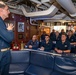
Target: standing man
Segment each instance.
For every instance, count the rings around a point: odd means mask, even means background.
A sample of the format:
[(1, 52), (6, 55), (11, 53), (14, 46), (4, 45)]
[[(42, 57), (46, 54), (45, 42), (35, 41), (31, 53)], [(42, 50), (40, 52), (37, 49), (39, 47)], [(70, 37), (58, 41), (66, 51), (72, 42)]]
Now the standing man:
[(6, 20), (4, 19), (8, 18), (8, 16), (10, 13), (7, 5), (2, 1), (0, 1), (0, 75), (8, 75), (9, 70), (10, 58), (11, 54), (10, 53), (10, 44), (14, 37), (13, 31), (12, 31), (14, 27), (14, 26), (10, 24), (11, 25), (6, 26), (6, 25), (3, 20)]
[(41, 42), (45, 40), (46, 32), (44, 30), (41, 36)]

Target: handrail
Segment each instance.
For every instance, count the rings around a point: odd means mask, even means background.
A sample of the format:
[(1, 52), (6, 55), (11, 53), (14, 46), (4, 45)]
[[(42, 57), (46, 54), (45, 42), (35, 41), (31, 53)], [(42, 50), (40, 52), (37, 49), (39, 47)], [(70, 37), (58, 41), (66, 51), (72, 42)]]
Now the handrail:
[[(76, 59), (76, 54), (71, 53), (63, 54), (59, 54), (57, 53), (53, 50), (51, 50), (51, 52), (42, 51), (38, 50), (30, 49), (23, 49), (23, 51), (29, 51), (36, 52), (40, 52), (46, 54), (48, 54), (56, 56), (69, 57), (75, 57)], [(21, 51), (22, 51), (22, 50), (21, 49)]]

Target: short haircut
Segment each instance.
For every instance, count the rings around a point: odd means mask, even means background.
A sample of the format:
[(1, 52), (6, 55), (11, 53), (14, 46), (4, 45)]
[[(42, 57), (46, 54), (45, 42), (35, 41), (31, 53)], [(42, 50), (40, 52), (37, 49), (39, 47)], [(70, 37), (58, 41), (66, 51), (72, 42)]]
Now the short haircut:
[(74, 32), (71, 30), (67, 31), (70, 32)]
[(0, 8), (4, 8), (6, 5), (7, 7), (6, 3), (5, 3), (2, 1), (0, 1)]
[(67, 34), (66, 33), (62, 33), (61, 37), (63, 35), (65, 35), (67, 38)]

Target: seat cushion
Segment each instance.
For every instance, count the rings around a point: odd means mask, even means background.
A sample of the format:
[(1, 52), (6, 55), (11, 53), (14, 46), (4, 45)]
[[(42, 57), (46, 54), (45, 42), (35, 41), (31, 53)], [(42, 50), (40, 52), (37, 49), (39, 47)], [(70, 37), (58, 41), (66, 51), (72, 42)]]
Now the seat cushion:
[(12, 61), (11, 59), (11, 64), (14, 64), (17, 63), (15, 64), (19, 63), (17, 64), (22, 63), (29, 63), (29, 51), (11, 51), (11, 57)]
[[(14, 75), (25, 75), (23, 74), (11, 74)], [(10, 73), (9, 75), (11, 75)]]
[(9, 74), (23, 74), (26, 69), (27, 69), (28, 65), (29, 64), (11, 64), (10, 67)]
[(46, 52), (31, 52), (30, 59), (30, 64), (31, 64), (43, 67), (44, 68), (53, 69), (54, 63), (54, 56), (50, 54), (46, 54)]
[[(28, 75), (50, 75), (52, 71), (51, 69), (43, 68), (44, 67), (36, 66), (36, 65), (30, 65), (27, 70), (25, 71), (25, 73), (30, 73)], [(27, 74), (26, 75), (27, 75)]]
[(54, 69), (57, 71), (70, 75), (76, 75), (76, 57), (64, 57), (56, 56), (55, 61), (55, 65)]
[(51, 75), (67, 75), (69, 74), (62, 73), (58, 71), (53, 71)]

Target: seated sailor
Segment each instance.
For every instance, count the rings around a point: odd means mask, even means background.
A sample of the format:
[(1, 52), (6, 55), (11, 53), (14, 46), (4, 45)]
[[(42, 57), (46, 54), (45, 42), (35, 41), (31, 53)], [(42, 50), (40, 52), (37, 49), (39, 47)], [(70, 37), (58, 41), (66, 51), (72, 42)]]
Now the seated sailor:
[(50, 39), (49, 35), (46, 35), (45, 37), (45, 41), (42, 41), (41, 44), (40, 50), (45, 51), (51, 52), (50, 51), (52, 50), (52, 46), (53, 44), (51, 40)]
[(69, 30), (68, 33), (67, 40), (70, 42), (71, 46), (71, 53), (76, 53), (76, 36), (75, 38), (74, 34), (72, 30)]
[(61, 40), (59, 41), (57, 41), (55, 48), (55, 50), (56, 52), (61, 54), (62, 53), (70, 53), (71, 47), (70, 42), (66, 40), (67, 37), (65, 33), (64, 32), (61, 36)]
[(29, 41), (25, 47), (25, 48), (34, 49), (38, 49), (39, 45), (39, 41), (37, 40), (37, 36), (35, 35), (33, 35), (32, 40)]

